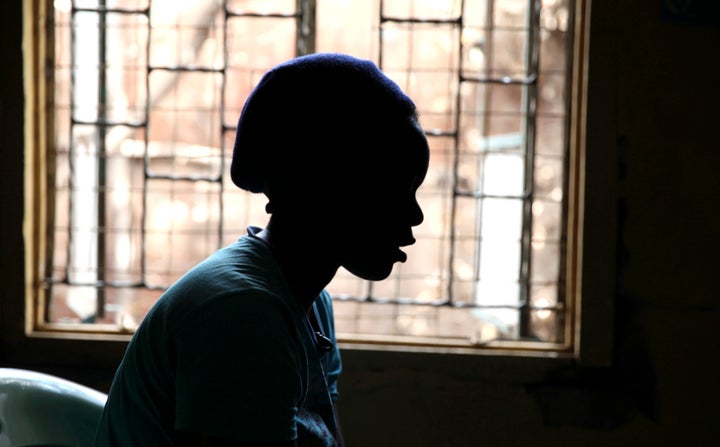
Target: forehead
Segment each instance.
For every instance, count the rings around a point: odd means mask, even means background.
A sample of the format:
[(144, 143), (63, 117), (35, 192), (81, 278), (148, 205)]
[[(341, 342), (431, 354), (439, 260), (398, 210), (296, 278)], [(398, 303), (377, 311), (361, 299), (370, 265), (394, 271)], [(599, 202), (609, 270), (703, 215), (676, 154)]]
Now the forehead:
[(408, 173), (414, 176), (424, 176), (428, 168), (429, 160), (429, 149), (427, 139), (416, 118), (411, 118), (404, 122), (387, 130), (384, 140), (379, 146), (381, 149), (381, 154), (390, 167), (394, 169), (399, 173)]

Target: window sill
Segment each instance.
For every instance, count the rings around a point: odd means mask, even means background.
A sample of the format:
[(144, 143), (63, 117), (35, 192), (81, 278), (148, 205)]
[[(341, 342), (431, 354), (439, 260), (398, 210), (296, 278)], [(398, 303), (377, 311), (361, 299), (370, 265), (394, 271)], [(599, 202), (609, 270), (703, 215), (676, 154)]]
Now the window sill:
[(572, 353), (521, 350), (452, 348), (442, 350), (437, 348), (398, 346), (386, 346), (340, 343), (344, 370), (367, 370), (374, 371), (409, 370), (438, 373), (456, 378), (507, 383), (537, 383), (545, 379), (551, 371), (575, 365), (577, 361)]

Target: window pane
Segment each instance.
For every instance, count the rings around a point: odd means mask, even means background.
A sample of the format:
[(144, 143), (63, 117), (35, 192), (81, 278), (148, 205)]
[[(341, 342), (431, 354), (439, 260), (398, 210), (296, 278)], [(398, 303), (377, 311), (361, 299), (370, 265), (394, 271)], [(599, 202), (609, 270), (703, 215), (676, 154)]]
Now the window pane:
[(317, 0), (315, 21), (302, 16), (310, 4), (293, 0), (214, 0), (188, 1), (108, 0), (105, 5), (114, 11), (104, 13), (97, 0), (55, 1), (54, 141), (51, 148), (54, 163), (48, 175), (54, 196), (49, 217), (48, 322), (112, 323), (125, 330), (134, 328), (164, 288), (215, 250), (240, 238), (247, 226), (266, 224), (265, 197), (237, 190), (228, 177), (236, 122), (247, 96), (268, 68), (292, 57), (314, 42), (316, 51), (343, 52), (373, 60), (414, 99), (430, 144), (431, 160), (426, 180), (417, 195), (426, 219), (415, 231), (416, 245), (407, 248), (408, 262), (397, 265), (388, 280), (370, 284), (341, 269), (327, 288), (334, 297), (337, 330), (354, 338), (383, 336), (432, 337), (465, 346), (501, 339), (561, 342), (566, 329), (562, 258), (565, 239), (567, 128), (570, 2), (543, 0), (539, 16), (533, 16), (532, 3), (524, 0), (395, 0), (347, 1)]

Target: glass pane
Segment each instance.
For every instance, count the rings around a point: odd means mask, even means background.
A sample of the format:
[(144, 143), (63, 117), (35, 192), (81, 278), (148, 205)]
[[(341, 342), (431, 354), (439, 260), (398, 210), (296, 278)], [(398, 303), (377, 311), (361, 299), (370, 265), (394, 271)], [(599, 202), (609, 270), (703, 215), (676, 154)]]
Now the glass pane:
[[(326, 288), (329, 293), (333, 296), (341, 299), (350, 298), (356, 299), (361, 298), (366, 298), (369, 292), (368, 289), (369, 283), (353, 275), (343, 268), (341, 267), (330, 284)], [(336, 319), (338, 313), (337, 308), (335, 309)]]
[(105, 320), (116, 325), (126, 331), (130, 331), (135, 330), (146, 314), (155, 302), (161, 296), (162, 291), (158, 290), (151, 290), (144, 288), (132, 287), (134, 288), (107, 288), (105, 298)]
[[(560, 340), (564, 332), (563, 305), (559, 284), (563, 226), (567, 91), (569, 1), (543, 1), (539, 27), (539, 67), (529, 66), (531, 2), (524, 0), (396, 0), (353, 2), (318, 0), (314, 34), (318, 51), (340, 51), (373, 60), (414, 99), (431, 147), (430, 169), (418, 195), (426, 221), (414, 231), (418, 243), (406, 249), (409, 261), (396, 267), (388, 280), (370, 284), (341, 269), (327, 290), (339, 296), (335, 308), (337, 330), (375, 335), (435, 336), (479, 343), (500, 339)], [(221, 0), (150, 2), (146, 0), (108, 0), (107, 6), (137, 13), (72, 12), (70, 0), (57, 0), (55, 4), (55, 168), (49, 183), (54, 186), (51, 278), (77, 284), (52, 286), (51, 321), (102, 322), (133, 330), (159, 294), (146, 286), (165, 287), (216, 249), (237, 240), (249, 225), (266, 225), (265, 195), (242, 192), (230, 181), (228, 173), (236, 123), (247, 96), (268, 68), (296, 55), (298, 32), (295, 0), (228, 0), (226, 11)], [(530, 283), (529, 333), (520, 334), (521, 290)], [(521, 239), (526, 200), (532, 200), (531, 240), (523, 253)], [(539, 72), (537, 88), (518, 83), (535, 70)], [(98, 0), (77, 0), (76, 8), (98, 9)], [(388, 304), (357, 302), (370, 295), (395, 301)], [(105, 299), (104, 318), (97, 318), (97, 299)], [(526, 172), (529, 150), (534, 150), (533, 172)], [(113, 287), (98, 289), (93, 285), (100, 280), (113, 282)], [(536, 104), (535, 124), (527, 122), (531, 105)], [(526, 175), (533, 179), (532, 190), (525, 191)], [(413, 19), (432, 19), (438, 23), (417, 23)], [(449, 300), (464, 307), (442, 306)], [(529, 278), (520, 267), (530, 265)], [(535, 139), (526, 137), (531, 124)], [(100, 93), (103, 78), (109, 88)], [(103, 118), (115, 123), (103, 127)]]
[(563, 199), (563, 191), (562, 187), (563, 175), (563, 167), (562, 160), (555, 158), (537, 156), (535, 162), (535, 174), (534, 178), (535, 184), (535, 197), (541, 199), (550, 201), (559, 202)]
[[(461, 104), (463, 114), (474, 115), (481, 115), (487, 111), (489, 90), (487, 84), (475, 82), (462, 82), (460, 91), (462, 103)], [(477, 125), (473, 127), (482, 127)]]
[(437, 309), (429, 306), (415, 306), (401, 305), (398, 309), (398, 314), (396, 320), (397, 328), (397, 332), (402, 335), (428, 336), (439, 336), (438, 327)]
[(541, 73), (547, 72), (564, 73), (567, 68), (567, 52), (566, 47), (569, 43), (562, 33), (548, 31), (544, 29), (540, 31), (540, 53), (542, 56), (540, 59), (540, 69)]
[(560, 244), (547, 241), (533, 241), (532, 246), (532, 257), (531, 280), (534, 283), (554, 283), (558, 280), (559, 272), (559, 256)]
[(458, 30), (455, 26), (441, 25), (415, 24), (409, 25), (390, 22), (382, 26), (383, 69), (394, 70), (398, 68), (411, 67), (416, 70), (422, 71), (431, 69), (435, 71), (445, 68), (449, 71), (456, 71), (458, 64), (458, 54), (457, 50)]
[(94, 287), (84, 286), (71, 286), (64, 284), (54, 284), (51, 290), (53, 298), (48, 310), (49, 314), (49, 321), (64, 323), (73, 323), (96, 322), (97, 296), (97, 291)]
[(482, 210), (482, 201), (472, 198), (456, 198), (455, 213), (454, 219), (455, 231), (456, 236), (464, 238), (475, 238), (479, 237), (479, 220)]
[(539, 90), (537, 111), (538, 115), (545, 116), (550, 115), (555, 116), (564, 114), (566, 106), (565, 87), (565, 75), (557, 75), (541, 74), (539, 78), (538, 87)]
[(463, 15), (465, 26), (474, 27), (486, 28), (488, 24), (488, 8), (493, 5), (494, 0), (465, 0), (463, 3), (464, 8)]
[(480, 343), (484, 343), (496, 340), (515, 340), (519, 338), (519, 311), (508, 308), (477, 308), (471, 310), (472, 314), (479, 322), (473, 335), (473, 342)]
[(422, 197), (427, 195), (432, 196), (442, 195), (447, 196), (452, 182), (453, 170), (453, 166), (452, 161), (454, 160), (452, 142), (446, 140), (440, 141), (436, 138), (429, 138), (429, 142), (431, 154), (430, 166), (423, 183), (418, 191), (418, 195)]
[(558, 34), (567, 32), (569, 30), (570, 16), (570, 11), (569, 6), (570, 0), (542, 0), (542, 4), (540, 16), (540, 27), (544, 30), (555, 31), (559, 32)]
[[(358, 307), (361, 305), (355, 301), (346, 301), (335, 299), (333, 303), (333, 309), (335, 321), (335, 329), (337, 334), (350, 333), (354, 333), (358, 332), (356, 323), (358, 318)], [(342, 281), (344, 277), (340, 272), (329, 286), (327, 290), (332, 293), (334, 281)], [(342, 284), (338, 286), (344, 290), (357, 290), (352, 287), (346, 287)], [(363, 296), (362, 294), (357, 296)]]
[(533, 218), (532, 225), (532, 235), (533, 243), (544, 241), (556, 241), (560, 240), (562, 228), (562, 206), (560, 203), (547, 201), (535, 200), (532, 205), (532, 214)]
[[(149, 145), (147, 149), (150, 160), (150, 169), (154, 174), (220, 176), (219, 130), (220, 126), (220, 93), (221, 77), (215, 73), (189, 72), (178, 72), (162, 70), (157, 70), (150, 73), (150, 93), (157, 98), (151, 112), (149, 124)], [(194, 94), (197, 90), (204, 94)]]
[(412, 18), (421, 19), (442, 19), (447, 20), (452, 19), (458, 16), (461, 2), (457, 0), (445, 1), (427, 1), (405, 0), (385, 0), (383, 3), (383, 9), (382, 13), (386, 16), (396, 18), (403, 18), (408, 19)]
[(262, 74), (269, 68), (296, 55), (296, 21), (294, 17), (288, 18), (270, 18), (244, 17), (230, 17), (227, 22), (227, 66), (232, 67), (238, 67)]
[(146, 101), (146, 89), (145, 80), (148, 60), (147, 55), (148, 24), (146, 16), (142, 15), (120, 14), (107, 14), (105, 59), (106, 63), (105, 80), (107, 88), (107, 120), (119, 122), (133, 122), (144, 120)]
[[(148, 7), (149, 0), (104, 0), (105, 6), (109, 9), (115, 9), (140, 10)], [(78, 8), (98, 8), (100, 4), (100, 0), (74, 0), (75, 7)], [(56, 8), (61, 7), (65, 7), (65, 5), (70, 4), (73, 0), (56, 0), (54, 3)]]
[(249, 13), (266, 14), (294, 14), (295, 12), (296, 0), (228, 0), (228, 8), (235, 14)]
[(520, 245), (517, 241), (483, 240), (480, 244), (480, 277), (484, 300), (490, 300), (494, 304), (513, 304), (518, 302), (519, 294), (519, 288), (517, 282), (520, 269)]
[(565, 150), (565, 120), (561, 117), (541, 116), (537, 118), (537, 123), (535, 132), (535, 149), (537, 154), (544, 155), (554, 156), (558, 157), (563, 155)]
[(525, 162), (524, 157), (518, 154), (488, 154), (485, 159), (485, 165), (483, 171), (483, 177), (482, 190), (484, 194), (506, 196), (521, 197), (524, 190), (524, 170)]
[(465, 155), (460, 155), (456, 173), (457, 179), (457, 188), (459, 192), (466, 192), (471, 193), (478, 192), (482, 192), (482, 187), (483, 177), (482, 175), (486, 157), (485, 154), (471, 154)]
[(528, 19), (529, 7), (533, 2), (525, 0), (505, 0), (501, 1), (493, 1), (494, 5), (493, 12), (493, 24), (499, 28), (527, 28), (528, 24)]
[(464, 75), (471, 77), (487, 77), (490, 68), (488, 64), (489, 60), (489, 56), (487, 46), (488, 36), (483, 28), (473, 27), (464, 27), (461, 38)]
[[(243, 106), (247, 98), (266, 70), (240, 67), (235, 68), (228, 68), (225, 73), (225, 86), (223, 91), (225, 107), (223, 115), (223, 125), (233, 128), (236, 126)], [(232, 136), (234, 139), (234, 132)]]
[(442, 337), (451, 338), (470, 339), (470, 335), (475, 322), (469, 313), (464, 309), (458, 309), (443, 307), (436, 310), (435, 323), (438, 336)]
[(356, 333), (376, 336), (381, 335), (397, 335), (397, 314), (398, 304), (377, 304), (365, 302), (360, 302), (356, 308), (356, 312), (355, 329)]
[(528, 74), (529, 70), (527, 58), (528, 40), (529, 36), (527, 30), (513, 30), (495, 29), (489, 36), (487, 60), (486, 64), (490, 67), (489, 73), (491, 77), (500, 77), (521, 78)]
[(504, 115), (515, 113), (520, 115), (524, 110), (524, 106), (522, 102), (523, 94), (526, 87), (518, 85), (491, 84), (486, 87), (490, 93), (488, 100), (488, 107), (491, 112), (500, 113)]
[(506, 241), (518, 241), (521, 233), (523, 217), (522, 212), (523, 201), (510, 199), (494, 199), (488, 198), (483, 201), (481, 235), (483, 240)]
[(218, 232), (219, 202), (219, 185), (214, 183), (168, 180), (148, 180), (147, 191), (145, 254), (147, 265), (147, 280), (150, 285), (166, 287), (193, 266), (219, 248)]
[[(184, 1), (159, 1), (151, 2), (151, 12), (150, 10), (151, 23), (154, 29), (161, 29), (166, 27), (175, 28), (179, 35), (184, 35), (177, 43), (182, 42), (186, 45), (191, 41), (184, 41), (184, 37), (191, 35), (186, 33), (193, 29), (201, 32), (204, 28), (207, 33), (209, 24), (212, 29), (214, 22), (221, 23), (220, 17), (222, 17), (224, 0)], [(181, 44), (179, 48), (184, 47)]]
[(316, 31), (316, 52), (340, 52), (350, 54), (360, 58), (371, 59), (376, 58), (378, 42), (377, 12), (378, 2), (374, 1), (355, 1), (317, 0), (316, 21), (322, 24)]
[(537, 308), (541, 310), (556, 308), (558, 305), (558, 293), (557, 286), (553, 284), (548, 285), (542, 284), (544, 285), (533, 285), (530, 289), (530, 303), (533, 308)]

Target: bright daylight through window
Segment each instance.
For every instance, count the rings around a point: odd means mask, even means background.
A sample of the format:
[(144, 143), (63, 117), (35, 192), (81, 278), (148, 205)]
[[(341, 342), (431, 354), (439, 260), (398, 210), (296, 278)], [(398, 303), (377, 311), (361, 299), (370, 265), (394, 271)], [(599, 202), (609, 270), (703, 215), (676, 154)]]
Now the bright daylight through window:
[(334, 51), (372, 59), (415, 100), (432, 150), (429, 174), (418, 194), (426, 219), (415, 231), (417, 243), (407, 250), (409, 262), (397, 265), (389, 280), (370, 284), (341, 270), (328, 288), (335, 300), (336, 326), (343, 341), (458, 347), (489, 347), (521, 343), (554, 350), (568, 343), (573, 302), (566, 290), (568, 195), (570, 145), (568, 139), (573, 33), (573, 0), (54, 0), (54, 33), (48, 36), (54, 65), (50, 82), (52, 139), (47, 150), (47, 234), (38, 287), (39, 329), (131, 333), (165, 288), (196, 263), (243, 234), (247, 225), (265, 225), (264, 196), (242, 192), (229, 181), (228, 170), (236, 122), (245, 98), (267, 68), (301, 53)]

